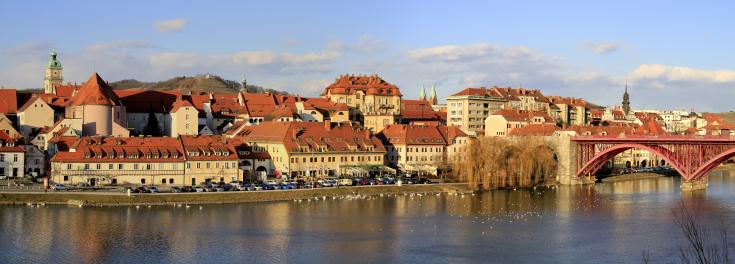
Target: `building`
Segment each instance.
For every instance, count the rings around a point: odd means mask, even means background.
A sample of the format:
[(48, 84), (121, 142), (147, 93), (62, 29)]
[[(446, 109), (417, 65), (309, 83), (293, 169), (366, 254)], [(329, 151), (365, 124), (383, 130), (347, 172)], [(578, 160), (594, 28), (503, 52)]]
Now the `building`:
[(20, 109), (19, 107), (17, 114), (20, 132), (25, 139), (30, 139), (33, 132), (44, 127), (51, 127), (54, 123), (54, 109), (41, 98), (33, 95)]
[(125, 107), (118, 96), (113, 92), (111, 87), (96, 73), (93, 73), (88, 80), (84, 83), (76, 94), (71, 97), (66, 106), (65, 111), (65, 122), (69, 123), (73, 129), (81, 131), (83, 136), (96, 136), (94, 135), (108, 136), (112, 135), (126, 137), (130, 134), (126, 127), (126, 111)]
[(227, 182), (243, 180), (242, 175), (239, 170), (239, 158), (234, 146), (225, 136), (189, 136), (183, 135), (179, 138), (185, 154), (185, 177), (188, 181), (185, 183), (193, 185), (205, 182)]
[(543, 111), (550, 114), (550, 102), (538, 89), (510, 88), (501, 88), (495, 87), (491, 89), (505, 99), (505, 108), (529, 111)]
[(389, 83), (376, 75), (342, 75), (331, 84), (324, 89), (321, 96), (330, 100), (336, 103), (343, 103), (350, 107), (350, 113), (351, 119), (362, 123), (366, 129), (376, 132), (382, 130), (382, 128), (395, 122), (395, 116), (399, 115), (401, 110), (401, 99), (402, 95), (399, 88), (395, 85)]
[(413, 122), (433, 122), (446, 123), (445, 117), (440, 112), (436, 111), (432, 108), (432, 103), (428, 101), (424, 100), (402, 100), (401, 107), (401, 114), (397, 117), (397, 122), (401, 124), (409, 124)]
[(22, 145), (17, 144), (16, 139), (12, 138), (4, 132), (0, 130), (0, 177), (19, 177), (23, 176), (25, 162), (24, 151)]
[(510, 109), (501, 109), (488, 116), (485, 121), (485, 129), (484, 136), (507, 136), (514, 129), (521, 128), (531, 124), (555, 124), (555, 120), (544, 111), (533, 111)]
[(49, 61), (46, 67), (44, 79), (44, 92), (47, 94), (56, 94), (56, 86), (63, 84), (63, 68), (60, 62), (57, 57), (57, 53), (55, 51), (51, 51)]
[(553, 104), (558, 112), (558, 116), (561, 125), (565, 126), (576, 125), (583, 125), (590, 124), (592, 120), (592, 109), (602, 109), (598, 107), (591, 107), (583, 98), (578, 98), (555, 96), (546, 97), (552, 105)]
[(396, 168), (403, 172), (407, 172), (434, 175), (436, 176), (446, 169), (451, 159), (456, 155), (462, 151), (462, 147), (468, 143), (468, 135), (456, 127), (443, 125), (436, 123), (419, 123), (415, 124), (398, 124), (388, 126), (377, 135), (381, 140), (387, 149), (386, 162), (389, 166)]
[(485, 121), (488, 116), (498, 110), (503, 109), (506, 103), (506, 99), (492, 89), (483, 88), (467, 88), (459, 92), (452, 95), (447, 98), (447, 125), (452, 126), (457, 126), (469, 135), (475, 136), (480, 135), (484, 135), (485, 129)]
[(258, 125), (248, 127), (237, 135), (252, 148), (252, 152), (267, 152), (274, 165), (274, 170), (267, 173), (276, 177), (302, 178), (311, 179), (352, 175), (361, 175), (374, 174), (392, 170), (382, 164), (386, 152), (382, 142), (365, 130), (348, 124), (325, 122), (320, 123), (312, 122), (264, 122)]
[(51, 142), (60, 149), (51, 160), (51, 178), (55, 183), (72, 184), (84, 182), (94, 185), (124, 184), (171, 185), (196, 185), (204, 182), (242, 180), (238, 165), (238, 158), (233, 145), (228, 143), (219, 136), (183, 136), (179, 138), (159, 137), (107, 137), (95, 136), (69, 140), (59, 137)]

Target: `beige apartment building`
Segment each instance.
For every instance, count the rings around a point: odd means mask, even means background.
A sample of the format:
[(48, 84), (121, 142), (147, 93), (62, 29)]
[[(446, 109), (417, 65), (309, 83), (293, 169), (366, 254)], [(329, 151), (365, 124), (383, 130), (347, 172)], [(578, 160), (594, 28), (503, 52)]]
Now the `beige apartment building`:
[(471, 136), (483, 135), (485, 131), (485, 119), (492, 113), (503, 108), (507, 101), (492, 89), (482, 88), (467, 88), (457, 93), (447, 97), (447, 125), (459, 127), (463, 131)]

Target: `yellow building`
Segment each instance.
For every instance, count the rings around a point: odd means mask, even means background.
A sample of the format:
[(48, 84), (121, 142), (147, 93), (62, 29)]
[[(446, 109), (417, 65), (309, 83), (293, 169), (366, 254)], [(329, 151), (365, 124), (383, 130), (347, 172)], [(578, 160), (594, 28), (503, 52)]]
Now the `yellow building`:
[(242, 140), (248, 143), (254, 152), (267, 152), (270, 156), (275, 167), (274, 176), (288, 175), (292, 178), (300, 178), (313, 179), (334, 176), (361, 175), (376, 174), (382, 172), (390, 172), (391, 169), (383, 165), (385, 150), (381, 142), (367, 131), (347, 124), (324, 122), (320, 123), (312, 122), (264, 122), (259, 125), (248, 127), (241, 133)]
[[(350, 114), (353, 120), (361, 121), (367, 128), (376, 131), (380, 131), (374, 126), (383, 126), (383, 120), (387, 120), (385, 116), (390, 115), (394, 117), (400, 115), (402, 94), (397, 86), (389, 83), (376, 75), (342, 75), (333, 83), (326, 87), (321, 95), (336, 103), (344, 103), (350, 107)], [(370, 121), (377, 121), (374, 125), (367, 126), (367, 120), (363, 121), (363, 117), (371, 116), (380, 116), (373, 118)]]
[(441, 170), (447, 168), (451, 159), (456, 155), (462, 153), (462, 146), (466, 145), (469, 138), (467, 134), (457, 127), (451, 126), (446, 126), (433, 122), (410, 124), (389, 125), (377, 135), (381, 139), (387, 150), (386, 161), (390, 166), (398, 168), (404, 172), (412, 172), (424, 174), (438, 175)]
[(541, 111), (530, 111), (510, 109), (502, 109), (496, 111), (485, 119), (485, 136), (508, 136), (511, 130), (524, 127), (530, 124), (555, 124), (554, 119), (545, 112)]

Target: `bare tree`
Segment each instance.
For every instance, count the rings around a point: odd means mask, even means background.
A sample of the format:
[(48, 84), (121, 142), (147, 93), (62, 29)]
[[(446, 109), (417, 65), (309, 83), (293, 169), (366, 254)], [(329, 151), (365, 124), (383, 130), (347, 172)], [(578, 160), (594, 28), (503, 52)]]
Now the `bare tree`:
[(713, 264), (718, 263), (731, 263), (729, 254), (732, 249), (731, 242), (728, 237), (727, 230), (723, 224), (720, 224), (719, 234), (719, 238), (713, 238), (707, 223), (700, 218), (698, 208), (688, 205), (682, 200), (677, 209), (673, 212), (676, 223), (680, 228), (686, 240), (685, 244), (679, 247), (679, 252), (681, 263)]

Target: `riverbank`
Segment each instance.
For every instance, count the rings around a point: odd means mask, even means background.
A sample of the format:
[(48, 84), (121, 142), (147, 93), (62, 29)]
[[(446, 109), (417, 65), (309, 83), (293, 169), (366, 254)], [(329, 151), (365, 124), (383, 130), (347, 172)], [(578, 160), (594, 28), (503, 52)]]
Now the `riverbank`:
[(0, 192), (0, 204), (21, 205), (30, 203), (35, 204), (61, 204), (93, 206), (144, 205), (198, 204), (212, 204), (235, 203), (279, 201), (306, 199), (321, 197), (339, 197), (353, 195), (370, 195), (416, 193), (463, 192), (470, 192), (465, 183), (456, 183), (452, 184), (423, 184), (398, 186), (394, 185), (366, 186), (286, 190), (262, 191), (227, 192), (201, 193), (170, 193), (148, 194), (136, 194), (130, 197), (122, 193), (67, 192)]

